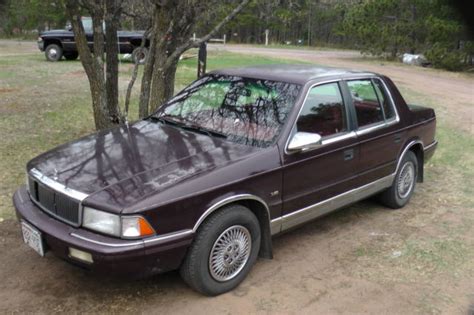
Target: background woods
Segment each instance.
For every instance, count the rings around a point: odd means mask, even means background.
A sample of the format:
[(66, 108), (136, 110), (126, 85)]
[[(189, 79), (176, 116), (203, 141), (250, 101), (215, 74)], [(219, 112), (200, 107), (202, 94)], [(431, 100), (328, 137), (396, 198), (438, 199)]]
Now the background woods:
[[(357, 49), (364, 53), (393, 59), (398, 58), (404, 53), (424, 53), (433, 66), (453, 70), (460, 70), (472, 67), (474, 46), (461, 12), (448, 0), (257, 0), (224, 1), (172, 0), (77, 0), (0, 0), (0, 33), (4, 36), (34, 36), (44, 29), (63, 28), (69, 20), (74, 31), (81, 60), (89, 81), (96, 128), (101, 129), (122, 123), (127, 119), (131, 92), (137, 79), (140, 83), (139, 117), (145, 117), (174, 94), (174, 83), (178, 61), (184, 52), (211, 38), (226, 35), (228, 42), (265, 44), (267, 29), (271, 45), (330, 46)], [(148, 55), (141, 72), (136, 64), (127, 90), (124, 104), (119, 104), (117, 29), (144, 30), (149, 43)], [(94, 51), (88, 49), (80, 16), (91, 16), (93, 21)], [(191, 41), (194, 32), (200, 40)]]

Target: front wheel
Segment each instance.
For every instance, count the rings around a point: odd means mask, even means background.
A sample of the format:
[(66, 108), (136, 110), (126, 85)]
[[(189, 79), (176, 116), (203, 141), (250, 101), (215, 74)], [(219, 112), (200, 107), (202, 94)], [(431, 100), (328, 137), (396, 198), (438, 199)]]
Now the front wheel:
[(410, 199), (415, 189), (417, 179), (418, 161), (416, 155), (412, 151), (408, 151), (403, 157), (393, 183), (391, 187), (385, 191), (380, 195), (380, 199), (383, 204), (391, 208), (396, 209), (404, 207)]
[(47, 46), (45, 50), (45, 56), (48, 61), (54, 62), (58, 61), (62, 58), (63, 54), (63, 48), (56, 44), (51, 44)]
[(213, 296), (221, 294), (231, 290), (238, 286), (246, 277), (257, 258), (260, 246), (261, 232), (257, 217), (246, 207), (239, 205), (234, 205), (225, 208), (210, 216), (199, 229), (196, 238), (190, 248), (180, 270), (181, 275), (185, 282), (194, 289), (206, 295)]
[(132, 55), (132, 59), (134, 63), (143, 64), (146, 62), (148, 55), (148, 49), (145, 47), (137, 47), (133, 50)]

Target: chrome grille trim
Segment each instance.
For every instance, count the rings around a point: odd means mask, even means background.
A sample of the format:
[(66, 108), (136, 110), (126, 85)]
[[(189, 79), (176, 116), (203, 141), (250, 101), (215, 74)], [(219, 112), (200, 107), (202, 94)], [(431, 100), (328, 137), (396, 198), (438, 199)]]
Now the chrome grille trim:
[(81, 202), (88, 197), (88, 195), (73, 189), (69, 188), (62, 184), (42, 174), (41, 172), (34, 168), (29, 171), (29, 174), (41, 183), (48, 187), (69, 197), (73, 199), (77, 200)]
[(82, 202), (88, 195), (67, 187), (63, 184), (59, 183), (44, 175), (39, 171), (34, 168), (28, 172), (30, 191), (29, 190), (30, 199), (42, 210), (48, 214), (59, 220), (76, 227), (80, 226), (82, 222)]

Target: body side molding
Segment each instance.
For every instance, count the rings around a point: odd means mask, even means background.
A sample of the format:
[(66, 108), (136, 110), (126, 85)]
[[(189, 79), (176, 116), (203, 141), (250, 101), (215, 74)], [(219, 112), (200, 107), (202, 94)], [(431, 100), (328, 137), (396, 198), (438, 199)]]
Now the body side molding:
[(370, 196), (391, 186), (395, 177), (395, 173), (370, 183), (348, 191), (341, 194), (317, 203), (277, 218), (271, 221), (272, 235), (291, 228), (298, 225), (317, 218), (324, 215)]

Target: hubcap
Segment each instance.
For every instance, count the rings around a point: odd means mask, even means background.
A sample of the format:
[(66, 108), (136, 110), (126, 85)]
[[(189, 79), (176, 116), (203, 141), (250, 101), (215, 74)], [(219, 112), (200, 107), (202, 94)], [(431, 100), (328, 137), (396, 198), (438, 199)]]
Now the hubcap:
[(403, 165), (403, 166), (398, 179), (397, 188), (398, 193), (399, 197), (403, 199), (407, 197), (410, 193), (412, 189), (414, 184), (415, 172), (415, 168), (413, 163), (412, 162), (408, 162)]
[(57, 54), (57, 50), (53, 48), (49, 50), (48, 53), (49, 57), (52, 58), (56, 58)]
[(216, 240), (211, 250), (209, 258), (209, 267), (211, 276), (217, 281), (221, 282), (229, 280), (237, 276), (247, 263), (251, 250), (251, 235), (247, 228), (240, 225), (234, 225), (225, 230)]

